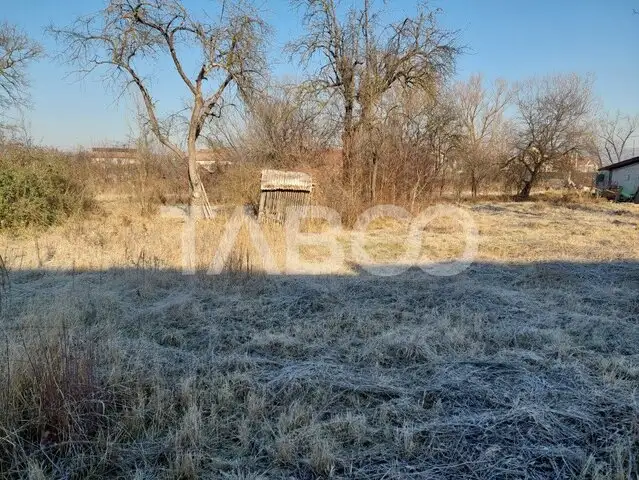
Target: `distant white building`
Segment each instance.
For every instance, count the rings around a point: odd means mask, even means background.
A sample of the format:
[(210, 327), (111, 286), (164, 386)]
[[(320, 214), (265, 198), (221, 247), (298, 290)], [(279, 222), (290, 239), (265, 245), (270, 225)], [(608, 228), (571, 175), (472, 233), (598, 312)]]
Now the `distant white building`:
[(596, 180), (596, 187), (602, 190), (614, 188), (620, 188), (624, 195), (630, 197), (634, 197), (637, 203), (639, 200), (639, 156), (602, 167), (598, 170), (598, 174)]
[[(137, 148), (119, 147), (93, 147), (89, 153), (89, 157), (96, 163), (108, 164), (121, 166), (126, 165), (135, 165), (140, 163), (140, 157), (141, 153)], [(216, 167), (223, 167), (233, 165), (233, 161), (229, 160), (231, 152), (227, 149), (201, 149), (196, 152), (196, 160), (199, 166), (210, 172), (214, 172)]]
[(133, 165), (139, 163), (138, 150), (133, 148), (119, 147), (93, 147), (89, 155), (92, 160), (97, 163), (120, 165)]

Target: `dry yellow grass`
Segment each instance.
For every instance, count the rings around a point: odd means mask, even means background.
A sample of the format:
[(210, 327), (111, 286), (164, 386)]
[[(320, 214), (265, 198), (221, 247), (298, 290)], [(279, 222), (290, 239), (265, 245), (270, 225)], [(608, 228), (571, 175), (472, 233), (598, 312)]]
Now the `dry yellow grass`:
[[(181, 275), (181, 220), (133, 215), (130, 208), (116, 201), (102, 203), (102, 213), (79, 223), (56, 227), (37, 236), (0, 237), (0, 247), (9, 272), (0, 313), (0, 475), (4, 478), (365, 478), (525, 478), (636, 479), (639, 472), (639, 297), (639, 206), (591, 202), (479, 203), (466, 205), (481, 232), (477, 261), (459, 276), (438, 278), (414, 269), (396, 277), (376, 277), (360, 271), (349, 253), (341, 274), (264, 276), (244, 234), (224, 276)], [(441, 219), (424, 232), (425, 255), (434, 260), (451, 258), (463, 248), (458, 226)], [(377, 262), (397, 260), (405, 231), (391, 221), (375, 224), (365, 247)], [(208, 268), (224, 227), (220, 220), (198, 225), (198, 268)], [(265, 234), (281, 267), (284, 261), (283, 231), (272, 226)], [(342, 232), (339, 242), (348, 246), (351, 232)]]
[[(550, 202), (504, 203), (478, 203), (461, 207), (469, 212), (478, 227), (480, 244), (476, 261), (521, 262), (561, 260), (578, 261), (607, 261), (639, 258), (639, 211), (636, 205), (589, 201), (581, 203), (554, 204)], [(145, 217), (134, 214), (138, 211), (116, 197), (101, 203), (101, 212), (81, 222), (68, 223), (37, 235), (24, 234), (16, 238), (6, 234), (0, 235), (0, 251), (10, 269), (34, 268), (91, 270), (112, 268), (147, 267), (178, 269), (182, 267), (182, 242), (183, 220), (161, 215)], [(460, 226), (446, 218), (440, 218), (427, 227), (424, 232), (422, 255), (434, 261), (456, 258), (464, 249), (464, 238)], [(407, 230), (397, 221), (379, 222), (370, 225), (365, 247), (374, 260), (392, 262), (401, 256)], [(197, 221), (196, 256), (198, 269), (208, 269), (228, 220), (233, 212), (232, 208), (219, 213), (213, 221)], [(285, 272), (286, 247), (283, 227), (269, 226), (263, 229), (271, 250), (276, 257), (279, 270)], [(346, 264), (353, 261), (350, 233), (345, 231), (338, 236), (346, 254)], [(237, 250), (251, 249), (246, 231), (242, 229)], [(251, 252), (251, 261), (259, 263), (256, 252)]]

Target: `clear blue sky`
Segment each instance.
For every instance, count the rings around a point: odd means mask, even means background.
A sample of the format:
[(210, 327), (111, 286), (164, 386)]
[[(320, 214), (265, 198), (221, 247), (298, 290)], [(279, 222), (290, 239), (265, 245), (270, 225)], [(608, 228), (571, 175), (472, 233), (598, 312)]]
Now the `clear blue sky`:
[[(595, 74), (596, 92), (605, 108), (631, 114), (639, 114), (639, 15), (633, 15), (633, 9), (639, 9), (639, 0), (440, 0), (430, 4), (443, 8), (441, 22), (446, 27), (460, 30), (460, 39), (470, 50), (458, 60), (457, 78), (467, 78), (471, 73), (481, 72), (489, 80), (499, 77), (514, 81), (533, 75), (564, 72)], [(80, 82), (66, 76), (71, 67), (59, 64), (51, 55), (31, 67), (33, 109), (27, 114), (34, 140), (38, 143), (66, 148), (124, 141), (134, 126), (132, 104), (126, 99), (116, 103), (113, 93), (106, 90), (97, 75)], [(0, 19), (16, 24), (43, 44), (48, 53), (53, 54), (59, 49), (45, 31), (48, 24), (68, 25), (75, 17), (102, 9), (104, 2), (97, 0), (1, 0)], [(297, 66), (287, 63), (280, 50), (285, 41), (301, 34), (299, 15), (290, 10), (288, 0), (258, 0), (258, 5), (274, 31), (271, 53), (271, 66), (276, 76), (298, 76)], [(168, 102), (176, 98), (175, 90), (178, 84), (167, 79), (173, 72), (165, 72), (154, 83), (158, 96)], [(414, 8), (414, 0), (389, 0), (391, 15), (399, 15)], [(188, 6), (200, 10), (215, 9), (214, 0), (184, 0)]]

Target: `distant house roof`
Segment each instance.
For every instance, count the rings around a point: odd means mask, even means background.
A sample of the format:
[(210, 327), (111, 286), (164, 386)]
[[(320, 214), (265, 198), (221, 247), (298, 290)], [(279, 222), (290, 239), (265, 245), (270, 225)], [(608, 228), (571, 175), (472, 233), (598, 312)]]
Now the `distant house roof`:
[(312, 188), (312, 180), (310, 175), (302, 172), (298, 172), (271, 170), (262, 170), (261, 181), (261, 191), (276, 190), (284, 190), (303, 191), (310, 192)]
[(630, 165), (637, 163), (639, 163), (639, 156), (615, 163), (599, 168), (599, 171), (612, 170), (613, 170)]
[(138, 152), (136, 148), (121, 147), (93, 147), (92, 150), (93, 152), (102, 153), (106, 152), (107, 153), (111, 153), (115, 152), (122, 153), (130, 153), (134, 154)]
[[(99, 159), (137, 159), (141, 152), (138, 148), (120, 147), (93, 147), (89, 153), (90, 158)], [(216, 149), (199, 149), (196, 153), (196, 159), (200, 164), (204, 164), (205, 167), (210, 167), (214, 164), (227, 165), (232, 165), (231, 155), (232, 151), (226, 148), (220, 148)]]
[(89, 155), (92, 159), (121, 159), (125, 160), (132, 159), (137, 159), (138, 154), (138, 150), (134, 148), (114, 147), (93, 147)]

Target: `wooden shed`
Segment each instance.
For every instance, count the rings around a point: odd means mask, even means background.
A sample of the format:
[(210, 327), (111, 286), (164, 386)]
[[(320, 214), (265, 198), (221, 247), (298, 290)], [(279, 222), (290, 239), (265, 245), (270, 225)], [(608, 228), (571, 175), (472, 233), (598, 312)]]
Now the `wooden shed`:
[(284, 222), (287, 208), (291, 206), (301, 206), (308, 205), (310, 201), (312, 189), (312, 181), (311, 176), (305, 173), (298, 172), (271, 170), (263, 170), (261, 173), (261, 191), (258, 218), (262, 221), (273, 221)]

